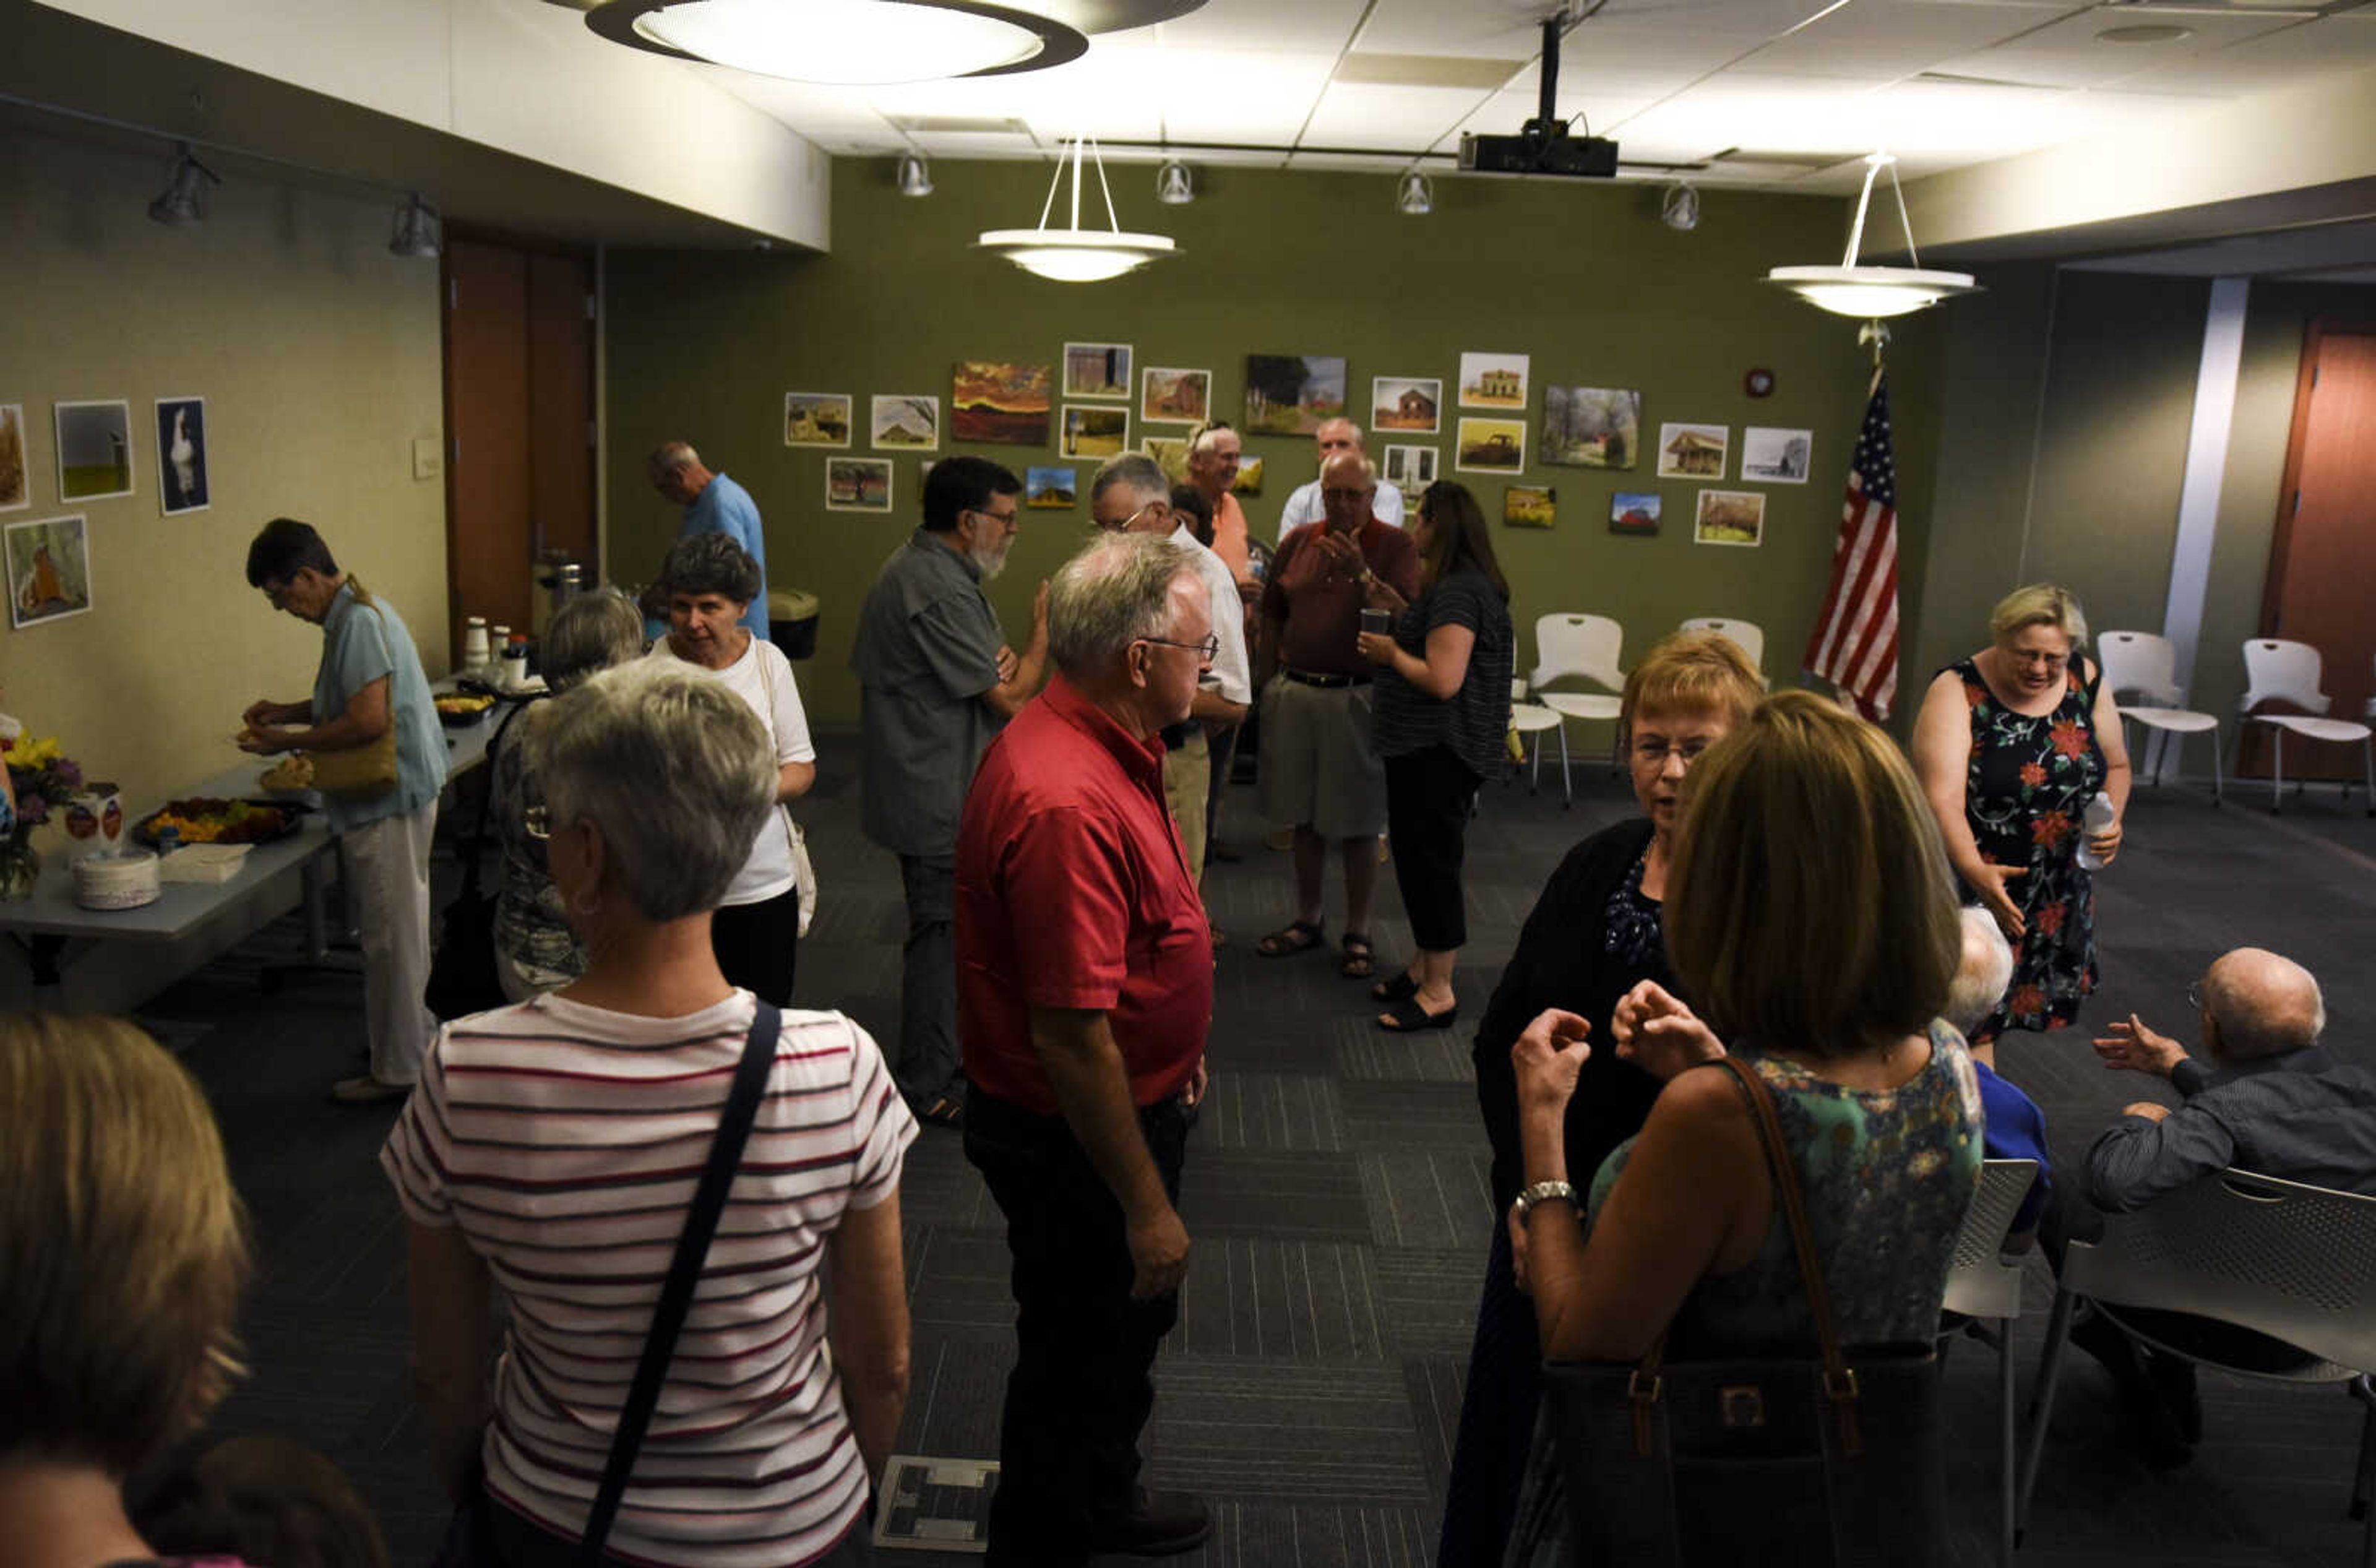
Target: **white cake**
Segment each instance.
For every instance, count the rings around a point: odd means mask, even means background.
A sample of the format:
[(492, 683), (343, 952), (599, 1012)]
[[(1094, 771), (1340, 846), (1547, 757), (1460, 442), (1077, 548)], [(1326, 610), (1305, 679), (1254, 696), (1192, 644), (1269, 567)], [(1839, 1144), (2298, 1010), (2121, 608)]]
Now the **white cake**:
[(148, 850), (133, 850), (115, 857), (88, 856), (72, 861), (76, 900), (82, 908), (97, 910), (125, 910), (155, 902), (160, 896), (158, 859)]

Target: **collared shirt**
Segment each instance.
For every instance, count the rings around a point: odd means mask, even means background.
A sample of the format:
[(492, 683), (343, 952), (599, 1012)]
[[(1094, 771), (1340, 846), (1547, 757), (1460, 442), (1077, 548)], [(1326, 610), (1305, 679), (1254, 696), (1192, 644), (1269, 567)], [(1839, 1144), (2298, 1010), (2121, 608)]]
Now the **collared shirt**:
[[(1278, 657), (1289, 668), (1313, 673), (1366, 675), (1374, 668), (1358, 652), (1357, 638), (1366, 593), (1356, 572), (1339, 564), (1315, 543), (1327, 526), (1325, 522), (1300, 528), (1282, 543), (1265, 587), (1261, 611), (1265, 621), (1284, 621)], [(1410, 601), (1420, 595), (1420, 559), (1408, 535), (1370, 517), (1358, 533), (1360, 552), (1367, 567)]]
[(1225, 492), (1214, 505), (1214, 540), (1210, 547), (1230, 571), (1236, 582), (1253, 583), (1248, 527), (1244, 513), (1234, 494)]
[(860, 612), (850, 665), (861, 684), (861, 825), (869, 839), (902, 856), (945, 857), (955, 854), (961, 805), (981, 754), (1004, 720), (980, 698), (999, 683), (996, 657), (1004, 638), (998, 618), (981, 591), (980, 565), (967, 553), (948, 548), (944, 537), (921, 528), (885, 563)]
[(1179, 1091), (1204, 1053), (1214, 1004), (1209, 927), (1163, 793), (1161, 742), (1135, 739), (1058, 675), (990, 745), (966, 800), (956, 860), (955, 916), (963, 1061), (974, 1087), (1040, 1115), (1060, 1111), (1032, 1041), (1029, 1013), (1033, 1007), (1105, 1012), (1137, 1105), (1157, 1104)]
[(733, 538), (760, 567), (761, 588), (747, 608), (740, 623), (761, 639), (769, 638), (765, 542), (760, 514), (747, 490), (720, 471), (685, 508), (679, 539), (707, 531), (722, 532)]
[(377, 594), (368, 607), (359, 601), (351, 576), (338, 588), (323, 621), (324, 648), (312, 697), (312, 716), (316, 726), (338, 719), (363, 688), (384, 677), (389, 680), (388, 717), (397, 735), (398, 783), (394, 790), (364, 799), (325, 798), (324, 811), (333, 830), (343, 833), (388, 817), (413, 812), (438, 797), (447, 776), (447, 745), (416, 647), (400, 615)]
[(1208, 594), (1211, 625), (1219, 644), (1207, 680), (1226, 702), (1243, 705), (1252, 703), (1251, 671), (1243, 624), (1242, 603), (1229, 568), (1213, 551), (1202, 544), (1184, 522), (1170, 536), (1172, 542), (1190, 552)]
[[(1282, 541), (1296, 528), (1325, 518), (1321, 481), (1317, 479), (1301, 485), (1290, 493), (1284, 507), (1276, 537)], [(1377, 486), (1372, 504), (1373, 516), (1381, 522), (1398, 529), (1404, 525), (1405, 501), (1399, 486), (1383, 483)]]
[(2187, 1102), (2157, 1123), (2140, 1116), (2125, 1116), (2097, 1138), (2087, 1158), (2088, 1182), (2094, 1203), (2109, 1212), (2127, 1212), (2208, 1173), (2232, 1168), (2323, 1187), (2376, 1196), (2376, 1072), (2335, 1063), (2323, 1049), (2312, 1047), (2214, 1070), (2190, 1059), (2178, 1064), (2170, 1078)]

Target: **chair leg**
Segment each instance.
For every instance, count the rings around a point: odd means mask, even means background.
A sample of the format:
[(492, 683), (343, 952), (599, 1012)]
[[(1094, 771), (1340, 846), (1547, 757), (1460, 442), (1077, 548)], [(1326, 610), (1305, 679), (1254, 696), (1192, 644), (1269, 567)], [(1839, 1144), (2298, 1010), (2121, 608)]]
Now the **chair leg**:
[(1539, 772), (1542, 749), (1539, 731), (1536, 731), (1532, 752), (1530, 777), (1530, 795), (1539, 795)]
[(1570, 759), (1565, 738), (1564, 719), (1559, 727), (1562, 754), (1562, 778), (1563, 796), (1562, 810), (1572, 809), (1573, 802), (1572, 783), (1570, 774)]
[(2026, 1535), (2037, 1478), (2068, 1340), (2071, 1321), (2078, 1298), (2070, 1290), (2059, 1289), (2049, 1324), (2031, 1416), (2026, 1455), (2021, 1466), (2021, 1479), (2015, 1505), (2014, 1540), (2017, 1546)]
[(2271, 810), (2272, 814), (2281, 814), (2283, 778), (2282, 766), (2282, 726), (2273, 726), (2270, 732), (2273, 742), (2273, 793)]
[(2000, 1568), (2012, 1568), (2016, 1546), (2017, 1454), (2015, 1425), (2015, 1377), (2012, 1341), (2012, 1320), (1999, 1320), (1997, 1348), (2000, 1363), (2000, 1464), (2001, 1506), (1999, 1553)]
[(2215, 792), (2213, 804), (2216, 810), (2223, 803), (2223, 789), (2221, 752), (2222, 746), (2216, 729), (2213, 732), (2213, 754), (2215, 773)]
[(2367, 813), (2370, 816), (2376, 816), (2376, 737), (2363, 738), (2363, 758), (2369, 792)]

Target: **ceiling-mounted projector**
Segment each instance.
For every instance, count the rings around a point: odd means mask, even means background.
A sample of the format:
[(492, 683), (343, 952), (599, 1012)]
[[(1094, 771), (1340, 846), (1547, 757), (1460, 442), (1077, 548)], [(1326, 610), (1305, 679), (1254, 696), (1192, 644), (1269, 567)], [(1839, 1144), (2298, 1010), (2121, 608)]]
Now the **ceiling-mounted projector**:
[(1539, 72), (1538, 114), (1514, 135), (1493, 136), (1464, 135), (1460, 143), (1459, 168), (1468, 172), (1611, 178), (1618, 167), (1618, 143), (1608, 138), (1573, 136), (1555, 108), (1563, 14), (1546, 18), (1541, 23), (1543, 41)]

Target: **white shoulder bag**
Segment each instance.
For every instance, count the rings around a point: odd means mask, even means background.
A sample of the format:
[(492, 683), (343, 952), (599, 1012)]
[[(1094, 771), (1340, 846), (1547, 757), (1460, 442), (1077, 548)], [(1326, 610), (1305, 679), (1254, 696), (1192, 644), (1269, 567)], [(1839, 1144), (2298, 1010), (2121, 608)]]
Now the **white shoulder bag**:
[[(816, 877), (802, 831), (792, 816), (787, 804), (778, 804), (778, 813), (787, 835), (798, 897), (798, 935), (806, 938), (812, 926), (817, 897)], [(767, 697), (766, 721), (769, 735), (771, 761), (775, 755), (774, 688), (772, 670), (762, 651), (754, 647), (754, 655), (759, 661)]]

